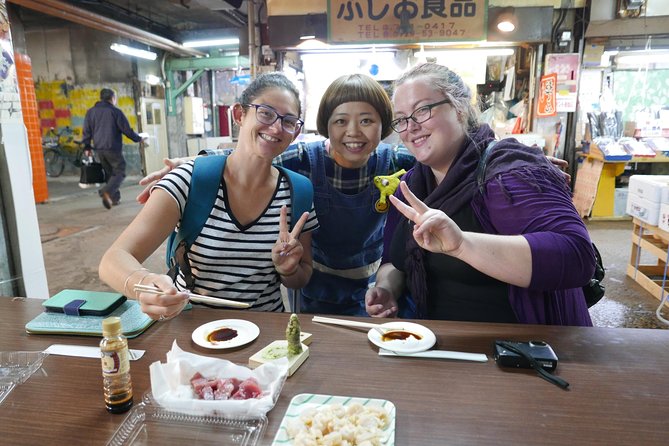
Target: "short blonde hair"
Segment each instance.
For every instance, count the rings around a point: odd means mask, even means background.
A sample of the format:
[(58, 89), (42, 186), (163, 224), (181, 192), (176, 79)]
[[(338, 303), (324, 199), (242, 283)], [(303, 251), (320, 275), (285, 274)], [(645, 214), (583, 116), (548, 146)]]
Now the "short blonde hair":
[(472, 94), (471, 90), (464, 82), (458, 74), (444, 66), (436, 63), (422, 63), (413, 67), (399, 77), (394, 83), (395, 92), (397, 87), (408, 81), (418, 78), (424, 78), (439, 91), (444, 94), (459, 115), (463, 117), (462, 121), (466, 125), (465, 129), (467, 133), (473, 132), (480, 126), (479, 121), (479, 114), (478, 110), (472, 102)]

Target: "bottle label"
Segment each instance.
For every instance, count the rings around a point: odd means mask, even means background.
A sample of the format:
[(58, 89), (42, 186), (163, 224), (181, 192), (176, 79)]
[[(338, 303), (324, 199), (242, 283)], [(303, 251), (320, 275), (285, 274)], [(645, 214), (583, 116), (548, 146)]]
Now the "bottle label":
[(101, 356), (102, 368), (103, 374), (110, 375), (127, 373), (129, 370), (129, 361), (127, 348), (119, 351), (102, 351)]

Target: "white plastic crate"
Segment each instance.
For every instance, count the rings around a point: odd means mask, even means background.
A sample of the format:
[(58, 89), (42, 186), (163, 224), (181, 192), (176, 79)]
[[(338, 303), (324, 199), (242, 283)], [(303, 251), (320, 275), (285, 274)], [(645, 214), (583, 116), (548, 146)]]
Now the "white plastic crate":
[(653, 202), (662, 203), (669, 203), (669, 175), (631, 175), (629, 182), (629, 195), (633, 194), (640, 198)]
[(648, 224), (656, 226), (658, 225), (660, 210), (660, 203), (643, 198), (633, 193), (631, 193), (631, 188), (627, 200), (626, 213)]

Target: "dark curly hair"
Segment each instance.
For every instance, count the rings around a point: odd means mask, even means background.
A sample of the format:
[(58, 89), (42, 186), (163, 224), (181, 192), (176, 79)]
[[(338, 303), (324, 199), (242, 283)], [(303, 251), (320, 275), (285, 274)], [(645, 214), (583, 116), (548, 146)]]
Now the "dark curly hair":
[(240, 104), (248, 104), (252, 103), (254, 99), (263, 94), (267, 89), (278, 88), (291, 92), (295, 98), (295, 101), (298, 107), (298, 116), (301, 116), (301, 104), (298, 90), (292, 82), (283, 74), (279, 72), (271, 72), (258, 75), (247, 87), (243, 92), (240, 98)]

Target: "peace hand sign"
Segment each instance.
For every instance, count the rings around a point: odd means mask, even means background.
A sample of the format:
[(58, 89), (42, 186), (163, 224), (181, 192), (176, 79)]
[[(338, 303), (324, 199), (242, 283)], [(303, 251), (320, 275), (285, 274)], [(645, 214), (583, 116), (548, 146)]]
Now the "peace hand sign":
[(406, 217), (415, 224), (413, 231), (414, 238), (420, 247), (429, 251), (437, 253), (443, 253), (454, 256), (461, 247), (463, 240), (463, 236), (462, 232), (455, 222), (442, 211), (430, 208), (412, 193), (406, 183), (403, 180), (400, 184), (401, 190), (409, 205), (405, 204), (395, 196), (390, 197), (392, 204)]
[(303, 255), (303, 247), (299, 240), (300, 233), (309, 216), (309, 212), (304, 212), (290, 233), (287, 221), (287, 208), (285, 205), (281, 207), (280, 216), (279, 237), (272, 250), (272, 260), (278, 273), (284, 276), (292, 275), (297, 269)]

